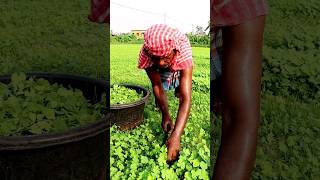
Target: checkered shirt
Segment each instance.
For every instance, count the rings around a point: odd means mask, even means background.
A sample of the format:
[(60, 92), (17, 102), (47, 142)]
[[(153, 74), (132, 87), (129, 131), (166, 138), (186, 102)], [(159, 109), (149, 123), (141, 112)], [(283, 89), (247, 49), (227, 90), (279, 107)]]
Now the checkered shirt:
[(90, 14), (88, 17), (89, 20), (93, 22), (102, 23), (110, 23), (110, 0), (91, 0), (91, 5)]

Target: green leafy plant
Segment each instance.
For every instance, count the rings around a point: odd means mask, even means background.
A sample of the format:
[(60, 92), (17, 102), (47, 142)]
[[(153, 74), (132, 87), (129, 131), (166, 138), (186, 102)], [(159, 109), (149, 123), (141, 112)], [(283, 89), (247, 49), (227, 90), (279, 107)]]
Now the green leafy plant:
[(131, 103), (137, 101), (143, 97), (143, 94), (140, 94), (135, 91), (135, 90), (127, 88), (123, 86), (119, 85), (113, 85), (110, 90), (110, 103), (111, 105), (122, 104), (126, 104)]
[(320, 27), (319, 19), (320, 17), (319, 9), (320, 5), (320, 1), (314, 0), (307, 1), (287, 0), (270, 0), (268, 3), (270, 7), (266, 20), (266, 26), (264, 35), (263, 72), (263, 82), (262, 88), (265, 94), (280, 96), (291, 98), (293, 97), (303, 102), (320, 102), (320, 77), (319, 73), (320, 65), (319, 63), (320, 39), (319, 33), (315, 33)]
[(57, 132), (62, 132), (68, 129), (81, 126), (95, 121), (103, 117), (101, 112), (103, 105), (100, 103), (94, 105), (89, 103), (85, 98), (80, 90), (71, 88), (69, 89), (57, 84), (50, 84), (46, 79), (27, 79), (25, 74), (21, 73), (14, 73), (11, 77), (11, 82), (7, 84), (0, 83), (0, 136), (9, 136), (30, 135)]

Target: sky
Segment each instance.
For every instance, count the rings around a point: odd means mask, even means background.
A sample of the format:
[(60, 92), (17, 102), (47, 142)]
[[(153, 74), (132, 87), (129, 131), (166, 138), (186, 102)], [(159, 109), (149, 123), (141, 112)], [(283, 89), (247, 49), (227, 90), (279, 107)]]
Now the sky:
[(201, 26), (205, 29), (208, 25), (208, 23), (210, 16), (210, 0), (198, 0), (194, 1), (188, 0), (124, 0), (111, 0), (110, 7), (111, 29), (113, 33), (124, 33), (129, 32), (134, 29), (139, 29), (144, 30), (154, 24), (164, 23), (185, 33), (190, 32), (196, 29), (195, 26)]

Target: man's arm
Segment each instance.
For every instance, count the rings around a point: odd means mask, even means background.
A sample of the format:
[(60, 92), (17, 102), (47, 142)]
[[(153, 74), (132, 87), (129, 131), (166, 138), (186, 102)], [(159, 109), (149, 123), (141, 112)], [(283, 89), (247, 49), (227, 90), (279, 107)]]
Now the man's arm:
[(260, 95), (262, 63), (262, 48), (264, 25), (265, 17), (261, 16), (242, 24), (223, 28), (223, 53), (222, 57), (223, 61), (222, 68), (222, 99), (223, 113), (221, 145), (215, 167), (214, 178), (218, 180), (249, 179), (252, 171), (255, 160), (259, 122), (260, 120)]
[(179, 88), (179, 107), (176, 121), (174, 129), (172, 133), (173, 135), (180, 136), (180, 138), (183, 133), (183, 131), (186, 123), (189, 116), (191, 104), (192, 81), (192, 80), (192, 67), (181, 71), (181, 76)]
[(173, 128), (173, 122), (172, 124), (171, 118), (169, 112), (167, 98), (164, 90), (162, 86), (162, 83), (159, 72), (154, 69), (155, 68), (149, 67), (151, 68), (147, 68), (146, 71), (148, 76), (151, 81), (153, 89), (153, 92), (158, 104), (160, 109), (162, 113), (162, 127), (165, 132), (171, 131), (169, 130)]
[(192, 80), (192, 79), (192, 67), (181, 71), (179, 90), (179, 107), (174, 129), (167, 143), (168, 149), (168, 160), (171, 161), (176, 159), (179, 151), (180, 145), (180, 140), (184, 130), (187, 120), (189, 116), (191, 103)]

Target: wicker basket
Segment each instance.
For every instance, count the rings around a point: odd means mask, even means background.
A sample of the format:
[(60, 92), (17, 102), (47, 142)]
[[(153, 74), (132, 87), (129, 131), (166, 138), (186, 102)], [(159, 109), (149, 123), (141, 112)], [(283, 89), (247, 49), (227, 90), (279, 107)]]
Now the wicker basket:
[(145, 105), (150, 95), (150, 93), (147, 89), (140, 86), (134, 85), (123, 84), (120, 86), (123, 86), (127, 88), (132, 89), (139, 93), (143, 93), (143, 98), (142, 98), (138, 101), (131, 103), (127, 104), (113, 105), (110, 106), (110, 120), (112, 126), (114, 124), (120, 127), (120, 130), (127, 130), (135, 128), (143, 122), (144, 118), (143, 114)]

